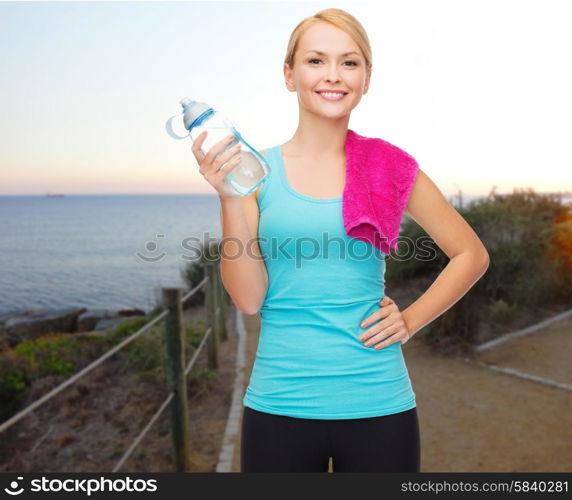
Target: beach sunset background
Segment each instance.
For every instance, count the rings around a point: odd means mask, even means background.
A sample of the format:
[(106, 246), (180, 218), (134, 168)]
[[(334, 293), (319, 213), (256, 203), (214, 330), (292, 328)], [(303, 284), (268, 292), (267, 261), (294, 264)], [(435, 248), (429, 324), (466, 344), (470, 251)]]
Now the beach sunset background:
[[(190, 289), (205, 277), (198, 255), (221, 238), (219, 197), (200, 173), (188, 139), (176, 141), (164, 130), (167, 119), (180, 111), (183, 96), (209, 104), (229, 118), (248, 143), (260, 151), (288, 141), (298, 124), (298, 99), (284, 84), (283, 61), (291, 32), (301, 20), (331, 6), (348, 11), (364, 25), (373, 47), (373, 71), (369, 90), (352, 114), (348, 127), (364, 136), (382, 138), (408, 152), (473, 228), (489, 252), (490, 267), (461, 300), (422, 329), (404, 347), (422, 419), (422, 472), (572, 471), (572, 429), (565, 420), (570, 413), (572, 328), (572, 99), (571, 35), (568, 1), (492, 0), (319, 1), (0, 2), (0, 355), (0, 424), (116, 346), (161, 311), (163, 288)], [(0, 471), (112, 471), (164, 399), (164, 331), (161, 322), (74, 385), (9, 428), (0, 429)], [(244, 367), (245, 384), (255, 356), (260, 325), (256, 316), (240, 315), (229, 300), (230, 337), (220, 344), (220, 370), (215, 378), (211, 366), (190, 375), (193, 472), (217, 472), (227, 418), (236, 413), (237, 372)], [(387, 257), (387, 291), (402, 310), (426, 291), (450, 259), (438, 248), (425, 260), (407, 249)], [(162, 416), (122, 470), (173, 472), (168, 422)], [(208, 316), (204, 295), (197, 294), (193, 309), (185, 311), (186, 357), (193, 355), (206, 330)], [(416, 222), (405, 216), (401, 228), (404, 241), (428, 237)], [(238, 434), (227, 457), (238, 470)]]
[(259, 149), (288, 140), (297, 125), (297, 98), (284, 85), (282, 67), (288, 36), (300, 19), (329, 6), (347, 9), (361, 21), (371, 39), (374, 66), (370, 90), (352, 114), (350, 127), (364, 135), (382, 137), (410, 152), (445, 193), (487, 194), (494, 183), (502, 193), (519, 186), (530, 186), (541, 192), (570, 189), (572, 153), (568, 147), (572, 109), (572, 71), (567, 63), (571, 37), (563, 11), (566, 2), (494, 1), (314, 2), (0, 2), (1, 117), (0, 195), (41, 194), (51, 191), (69, 194), (170, 193), (215, 193), (197, 170), (189, 141), (174, 141), (164, 132), (164, 120), (181, 109), (178, 100), (185, 96), (208, 103), (226, 114), (247, 139)]

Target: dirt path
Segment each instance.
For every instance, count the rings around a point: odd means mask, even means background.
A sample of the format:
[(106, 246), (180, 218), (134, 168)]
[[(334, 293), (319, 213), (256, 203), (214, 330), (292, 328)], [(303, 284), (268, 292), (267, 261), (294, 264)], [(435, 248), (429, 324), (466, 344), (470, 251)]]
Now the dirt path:
[[(475, 363), (476, 360), (516, 369), (567, 383), (571, 381), (572, 319), (563, 320), (535, 333), (512, 340), (480, 354), (472, 359), (451, 358), (433, 354), (415, 337), (402, 347), (416, 396), (421, 428), (421, 472), (572, 472), (572, 428), (569, 417), (572, 413), (572, 392), (490, 370)], [(259, 317), (244, 315), (247, 333), (249, 367), (245, 381), (246, 390), (258, 343)], [(240, 471), (240, 440), (238, 436), (235, 445), (233, 472)]]
[(534, 375), (566, 384), (572, 385), (572, 356), (571, 352), (572, 328), (572, 317), (569, 316), (538, 331), (529, 333), (521, 337), (518, 337), (481, 352), (477, 357), (481, 361), (500, 366), (505, 366)]

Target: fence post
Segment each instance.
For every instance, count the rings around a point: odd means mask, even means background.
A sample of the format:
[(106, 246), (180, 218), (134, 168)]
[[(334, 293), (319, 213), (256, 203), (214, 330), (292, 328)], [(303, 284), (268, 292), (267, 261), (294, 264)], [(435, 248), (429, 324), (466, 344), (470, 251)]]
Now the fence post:
[(228, 335), (226, 323), (227, 323), (227, 318), (225, 290), (223, 285), (221, 272), (220, 267), (220, 261), (215, 264), (218, 296), (218, 302), (220, 309), (219, 324), (220, 328), (220, 332), (219, 339), (222, 341), (228, 341)]
[(189, 421), (185, 371), (185, 355), (182, 328), (182, 316), (181, 289), (177, 288), (163, 289), (163, 298), (164, 304), (170, 312), (165, 318), (165, 337), (167, 384), (167, 394), (174, 393), (170, 406), (170, 413), (171, 431), (176, 468), (176, 472), (187, 472), (190, 467), (190, 454)]
[(211, 332), (207, 340), (208, 352), (208, 367), (213, 370), (218, 371), (218, 361), (217, 316), (216, 312), (217, 302), (217, 297), (215, 269), (216, 263), (208, 261), (204, 265), (205, 273), (208, 277), (208, 280), (206, 284), (205, 305), (207, 314), (207, 329), (211, 327)]

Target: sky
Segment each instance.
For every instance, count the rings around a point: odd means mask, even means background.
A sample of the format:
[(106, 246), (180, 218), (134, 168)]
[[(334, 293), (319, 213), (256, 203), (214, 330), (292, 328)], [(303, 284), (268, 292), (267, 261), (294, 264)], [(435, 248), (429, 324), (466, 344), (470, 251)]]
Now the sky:
[(499, 193), (530, 187), (539, 192), (572, 191), (572, 154), (569, 146), (572, 129), (572, 65), (568, 64), (572, 43), (567, 0), (430, 0), (368, 1), (146, 2), (0, 2), (0, 99), (0, 195), (60, 193), (72, 194), (217, 193), (199, 173), (189, 139), (176, 141), (165, 133), (165, 120), (182, 110), (178, 100), (186, 96), (209, 104), (227, 116), (250, 144), (260, 150), (289, 141), (298, 124), (298, 100), (285, 86), (282, 67), (288, 40), (298, 22), (324, 8), (335, 7), (348, 11), (360, 21), (369, 35), (373, 53), (373, 70), (369, 92), (351, 113), (349, 128), (364, 136), (382, 138), (409, 152), (444, 194), (487, 195), (494, 186)]

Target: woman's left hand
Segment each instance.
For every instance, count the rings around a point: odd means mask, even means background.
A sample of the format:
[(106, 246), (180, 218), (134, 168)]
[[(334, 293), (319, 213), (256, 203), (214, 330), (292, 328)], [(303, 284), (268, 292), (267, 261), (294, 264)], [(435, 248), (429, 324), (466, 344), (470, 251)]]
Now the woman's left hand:
[(395, 302), (387, 296), (384, 296), (380, 303), (382, 307), (376, 311), (362, 322), (361, 326), (366, 327), (382, 318), (382, 320), (360, 335), (359, 338), (367, 348), (373, 345), (376, 350), (381, 349), (395, 342), (400, 341), (402, 345), (407, 342), (411, 336), (400, 310)]

